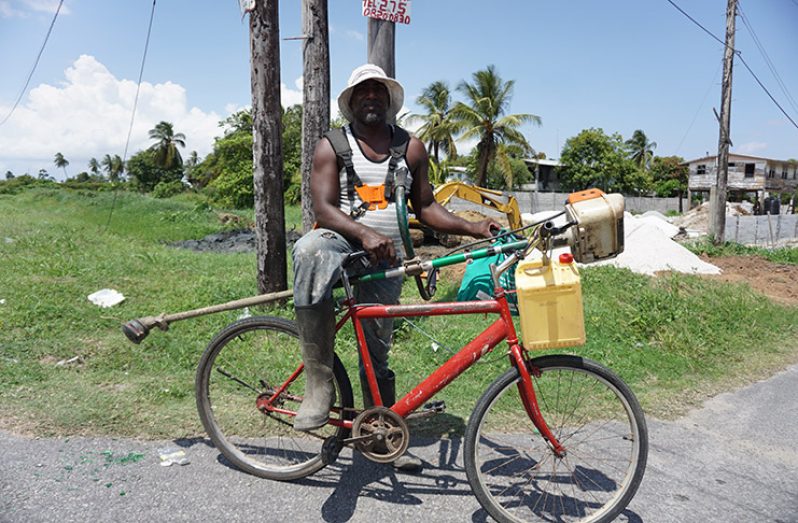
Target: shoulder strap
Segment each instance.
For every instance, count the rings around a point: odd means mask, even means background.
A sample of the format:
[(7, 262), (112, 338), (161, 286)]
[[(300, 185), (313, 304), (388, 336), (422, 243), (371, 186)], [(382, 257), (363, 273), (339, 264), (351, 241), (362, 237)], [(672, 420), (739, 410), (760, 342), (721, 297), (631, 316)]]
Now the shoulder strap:
[(354, 217), (358, 216), (364, 212), (360, 209), (356, 209), (354, 196), (355, 192), (355, 186), (359, 186), (363, 185), (361, 180), (355, 171), (352, 159), (352, 150), (344, 127), (329, 130), (324, 136), (327, 138), (333, 148), (337, 158), (343, 165), (347, 174), (347, 194), (350, 205), (350, 214)]
[(385, 200), (392, 201), (394, 197), (394, 189), (397, 184), (406, 184), (406, 172), (401, 173), (400, 180), (396, 180), (396, 168), (400, 160), (405, 157), (410, 141), (410, 136), (408, 132), (402, 128), (397, 126), (393, 126), (393, 131), (392, 142), (389, 150), (390, 154), (390, 159), (384, 187)]

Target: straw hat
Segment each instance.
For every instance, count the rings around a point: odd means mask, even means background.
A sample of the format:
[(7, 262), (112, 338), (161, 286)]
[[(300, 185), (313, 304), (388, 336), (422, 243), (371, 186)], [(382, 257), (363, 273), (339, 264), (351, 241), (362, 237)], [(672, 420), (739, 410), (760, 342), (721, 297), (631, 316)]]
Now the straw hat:
[(338, 97), (338, 105), (340, 113), (351, 123), (354, 118), (350, 105), (351, 96), (354, 89), (357, 85), (368, 80), (374, 80), (384, 84), (389, 93), (390, 101), (386, 116), (388, 121), (392, 121), (401, 109), (403, 102), (404, 94), (403, 89), (400, 83), (386, 75), (382, 68), (373, 64), (365, 64), (355, 69), (352, 73), (348, 81), (347, 87), (342, 91)]

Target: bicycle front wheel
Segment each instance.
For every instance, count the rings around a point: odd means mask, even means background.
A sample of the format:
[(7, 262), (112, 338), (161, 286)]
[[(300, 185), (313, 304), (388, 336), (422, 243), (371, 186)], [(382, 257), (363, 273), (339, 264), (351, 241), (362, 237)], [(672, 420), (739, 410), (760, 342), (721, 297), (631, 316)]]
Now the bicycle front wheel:
[(549, 521), (568, 522), (607, 522), (613, 520), (627, 505), (634, 495), (642, 479), (647, 459), (648, 441), (647, 430), (642, 409), (630, 389), (610, 370), (590, 360), (574, 356), (556, 355), (532, 359), (529, 364), (539, 408), (549, 428), (566, 450), (564, 458), (557, 457), (531, 421), (522, 403), (518, 386), (520, 375), (517, 369), (511, 369), (494, 382), (479, 400), (466, 429), (464, 458), (468, 479), (479, 502), (492, 517), (501, 522)]
[[(284, 319), (272, 317), (254, 317), (238, 321), (227, 327), (211, 341), (199, 363), (196, 379), (196, 396), (199, 415), (208, 434), (218, 450), (236, 467), (254, 475), (275, 480), (292, 480), (308, 476), (324, 467), (321, 457), (322, 444), (328, 436), (347, 437), (348, 430), (327, 425), (309, 433), (294, 431), (292, 415), (260, 411), (257, 400), (271, 397), (301, 365), (301, 351), (296, 324)], [(331, 418), (344, 419), (344, 408), (353, 408), (351, 384), (337, 355), (334, 362), (334, 377), (336, 404), (331, 411)], [(300, 373), (280, 395), (273, 405), (287, 411), (296, 411), (304, 396), (305, 377)]]

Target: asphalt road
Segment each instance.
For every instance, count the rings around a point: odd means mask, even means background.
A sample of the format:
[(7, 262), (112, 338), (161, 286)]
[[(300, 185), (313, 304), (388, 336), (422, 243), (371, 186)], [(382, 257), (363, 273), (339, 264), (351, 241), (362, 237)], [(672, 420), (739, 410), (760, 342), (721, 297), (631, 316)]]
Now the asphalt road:
[[(406, 522), (486, 521), (486, 516), (470, 492), (462, 465), (460, 439), (416, 443), (411, 449), (427, 463), (424, 471), (417, 475), (403, 474), (345, 452), (335, 465), (299, 483), (278, 483), (251, 477), (228, 466), (204, 439), (155, 442), (103, 438), (31, 439), (0, 433), (0, 522), (91, 521), (138, 522), (147, 521), (249, 521)], [(701, 408), (674, 422), (649, 420), (650, 440), (649, 464), (639, 493), (618, 521), (657, 523), (665, 522), (736, 523), (765, 522), (798, 523), (798, 366), (794, 366), (770, 379), (711, 399)], [(159, 451), (167, 446), (182, 449), (191, 463), (186, 465), (160, 466)]]

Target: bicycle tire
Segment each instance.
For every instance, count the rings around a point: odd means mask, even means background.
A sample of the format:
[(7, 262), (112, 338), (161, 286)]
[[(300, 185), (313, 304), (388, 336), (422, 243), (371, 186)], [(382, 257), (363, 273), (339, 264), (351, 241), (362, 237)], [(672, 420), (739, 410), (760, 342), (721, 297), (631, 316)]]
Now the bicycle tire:
[[(264, 414), (256, 408), (258, 396), (286, 381), (301, 363), (301, 353), (296, 323), (282, 318), (260, 316), (236, 321), (225, 328), (210, 342), (199, 362), (195, 384), (197, 406), (202, 424), (216, 447), (226, 459), (239, 469), (259, 477), (282, 481), (296, 480), (317, 472), (325, 466), (321, 458), (321, 449), (325, 437), (334, 436), (343, 439), (348, 436), (349, 430), (328, 425), (310, 433), (294, 431), (292, 423), (294, 416), (279, 414)], [(344, 408), (353, 408), (351, 383), (342, 364), (336, 355), (334, 361), (334, 378), (337, 413), (331, 411), (331, 416), (343, 417)], [(285, 408), (296, 411), (304, 394), (304, 380), (301, 374), (279, 398)]]
[(612, 520), (623, 511), (635, 494), (644, 474), (648, 451), (648, 434), (643, 412), (635, 396), (624, 382), (610, 370), (593, 361), (575, 356), (555, 355), (534, 358), (529, 363), (538, 404), (548, 427), (568, 451), (564, 459), (557, 458), (532, 423), (524, 408), (516, 385), (521, 376), (517, 368), (510, 369), (491, 384), (479, 400), (468, 423), (464, 438), (464, 459), (467, 476), (473, 491), (482, 506), (492, 517), (501, 522), (544, 521), (605, 523)]

